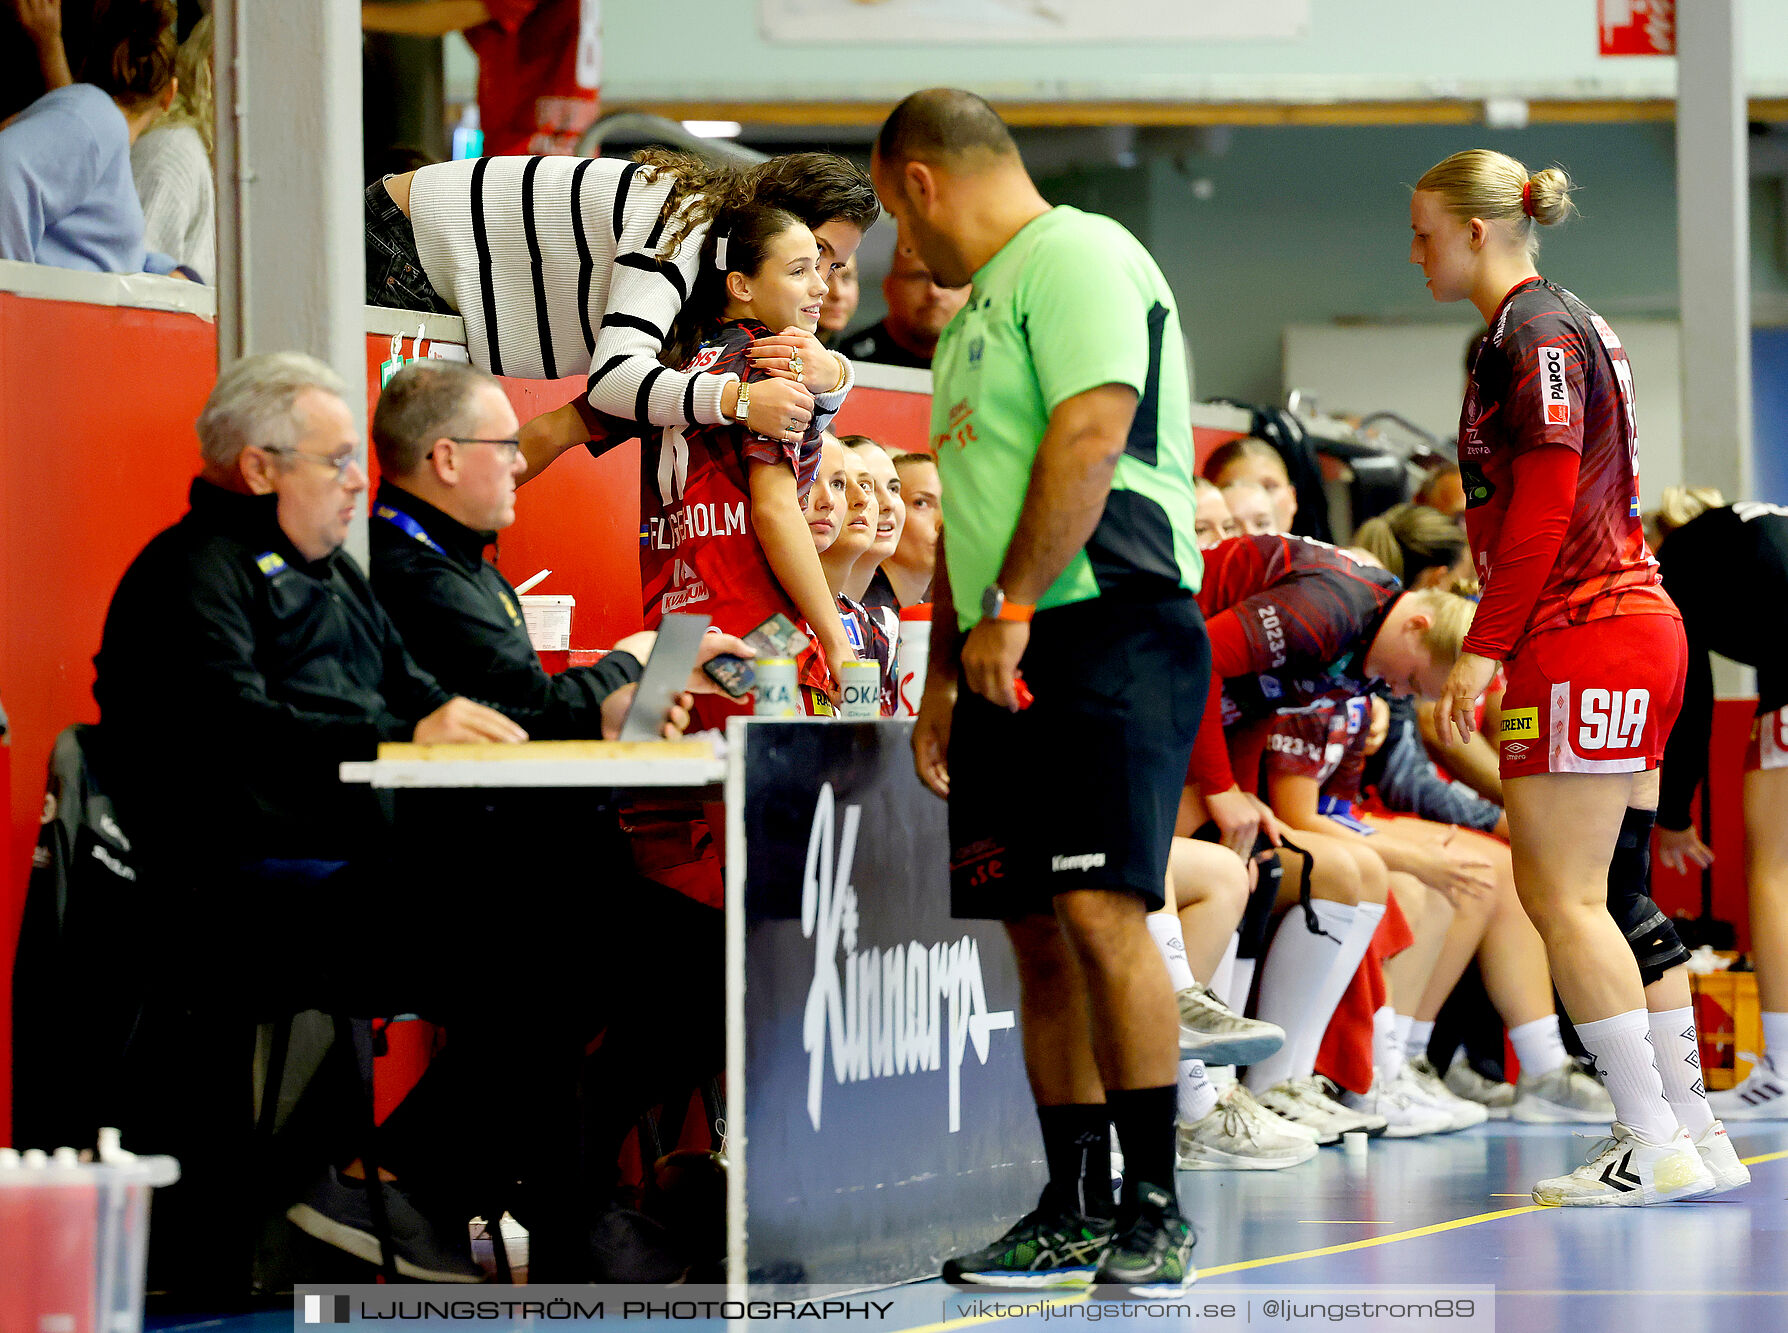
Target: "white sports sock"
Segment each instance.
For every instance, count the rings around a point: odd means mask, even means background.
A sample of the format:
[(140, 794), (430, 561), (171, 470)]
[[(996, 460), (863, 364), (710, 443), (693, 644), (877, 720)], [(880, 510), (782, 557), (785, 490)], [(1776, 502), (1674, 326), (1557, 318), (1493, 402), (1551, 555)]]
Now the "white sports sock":
[(1665, 1098), (1678, 1121), (1696, 1139), (1712, 1125), (1715, 1118), (1706, 1100), (1692, 1005), (1673, 1010), (1649, 1013), (1649, 1026)]
[(1761, 1013), (1761, 1023), (1765, 1041), (1765, 1049), (1762, 1053), (1777, 1072), (1788, 1073), (1788, 1012), (1766, 1012)]
[(1508, 1035), (1520, 1067), (1520, 1073), (1530, 1078), (1536, 1078), (1558, 1069), (1571, 1058), (1563, 1043), (1557, 1014), (1552, 1014), (1508, 1030)]
[(1349, 905), (1317, 899), (1312, 906), (1322, 933), (1309, 931), (1302, 911), (1295, 907), (1284, 915), (1275, 933), (1262, 970), (1259, 1017), (1285, 1028), (1288, 1038), (1280, 1050), (1250, 1069), (1246, 1082), (1257, 1093), (1288, 1079), (1310, 1076), (1321, 1038), (1385, 910), (1382, 904)]
[(1231, 997), (1239, 944), (1239, 934), (1232, 933), (1226, 949), (1209, 982), (1210, 987), (1223, 1002), (1240, 1013), (1246, 1000), (1245, 996), (1241, 997), (1242, 1004), (1235, 1003)]
[(1398, 1035), (1399, 1026), (1409, 1021), (1398, 1016), (1390, 1005), (1383, 1005), (1375, 1012), (1373, 1018), (1374, 1039), (1373, 1043), (1374, 1061), (1376, 1077), (1386, 1083), (1394, 1081), (1401, 1072), (1404, 1059), (1403, 1044)]
[(1205, 1065), (1206, 1076), (1220, 1098), (1239, 1081), (1235, 1065)]
[[(1249, 1000), (1253, 992), (1254, 982), (1259, 960), (1255, 958), (1238, 958), (1234, 962), (1232, 980), (1228, 991), (1222, 993), (1226, 1004), (1239, 1014), (1246, 1013)], [(1788, 1056), (1784, 1056), (1785, 1063), (1788, 1063)]]
[(1191, 1124), (1203, 1119), (1214, 1109), (1217, 1101), (1217, 1093), (1208, 1077), (1203, 1060), (1189, 1059), (1180, 1061), (1176, 1093), (1177, 1115), (1180, 1123)]
[(1404, 1049), (1406, 1058), (1410, 1060), (1426, 1057), (1435, 1024), (1433, 1020), (1418, 1020), (1410, 1019), (1408, 1031), (1405, 1035)]
[(1673, 1138), (1678, 1128), (1677, 1118), (1665, 1099), (1650, 1037), (1648, 1014), (1642, 1008), (1591, 1022), (1577, 1024), (1577, 1033), (1587, 1051), (1592, 1055), (1615, 1107), (1617, 1119), (1634, 1130), (1651, 1143), (1662, 1144)]
[(1187, 961), (1181, 925), (1177, 916), (1170, 912), (1153, 912), (1146, 917), (1149, 931), (1165, 961), (1172, 989), (1176, 993), (1194, 987), (1196, 983)]

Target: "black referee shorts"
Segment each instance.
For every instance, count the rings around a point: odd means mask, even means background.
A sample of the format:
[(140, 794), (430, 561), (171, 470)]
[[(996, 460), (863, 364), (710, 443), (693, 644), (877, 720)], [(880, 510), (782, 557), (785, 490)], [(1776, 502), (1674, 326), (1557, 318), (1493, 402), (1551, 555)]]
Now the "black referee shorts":
[(1170, 845), (1190, 754), (1210, 683), (1210, 653), (1201, 612), (1192, 596), (1157, 602), (1114, 602), (1103, 598), (1037, 613), (1021, 668), (1035, 701), (1029, 709), (1010, 714), (962, 686), (953, 717), (949, 750), (952, 911), (957, 918), (1011, 919), (1052, 912), (1054, 895), (1083, 888), (1131, 891), (1153, 911), (1161, 906)]

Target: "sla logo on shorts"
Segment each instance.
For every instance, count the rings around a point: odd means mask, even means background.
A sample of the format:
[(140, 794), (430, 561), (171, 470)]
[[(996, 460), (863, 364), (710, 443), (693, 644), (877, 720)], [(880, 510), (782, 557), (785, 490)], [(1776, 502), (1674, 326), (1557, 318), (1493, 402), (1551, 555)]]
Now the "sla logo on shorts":
[(1649, 711), (1649, 689), (1617, 690), (1588, 689), (1581, 692), (1579, 711), (1581, 725), (1575, 738), (1578, 751), (1636, 749), (1641, 744)]
[(1500, 735), (1503, 742), (1525, 739), (1537, 739), (1539, 735), (1538, 708), (1508, 710), (1501, 716)]
[(1565, 373), (1565, 350), (1559, 347), (1545, 346), (1539, 348), (1539, 372), (1545, 423), (1549, 425), (1568, 425), (1570, 421), (1570, 403)]

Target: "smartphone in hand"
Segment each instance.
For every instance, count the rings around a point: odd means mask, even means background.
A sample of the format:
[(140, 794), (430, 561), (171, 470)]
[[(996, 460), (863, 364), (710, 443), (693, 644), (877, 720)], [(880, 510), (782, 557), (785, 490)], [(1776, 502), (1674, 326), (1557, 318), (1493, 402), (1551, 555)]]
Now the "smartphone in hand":
[[(795, 658), (808, 648), (810, 641), (785, 614), (777, 613), (742, 637), (755, 650), (758, 658), (788, 657)], [(703, 665), (703, 669), (727, 695), (736, 699), (747, 695), (755, 687), (755, 673), (751, 660), (721, 653)]]

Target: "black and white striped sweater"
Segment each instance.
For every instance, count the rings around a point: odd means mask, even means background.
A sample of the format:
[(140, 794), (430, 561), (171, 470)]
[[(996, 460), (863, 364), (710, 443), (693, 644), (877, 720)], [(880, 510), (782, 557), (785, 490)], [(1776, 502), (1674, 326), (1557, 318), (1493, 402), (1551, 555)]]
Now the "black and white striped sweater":
[[(547, 379), (586, 374), (588, 400), (599, 412), (660, 426), (721, 423), (721, 392), (734, 375), (692, 374), (666, 368), (656, 358), (695, 278), (707, 226), (694, 226), (668, 259), (657, 255), (666, 227), (660, 216), (672, 184), (667, 176), (647, 181), (639, 164), (604, 158), (517, 156), (463, 160), (423, 167), (413, 177), (409, 202), (418, 253), (431, 284), (465, 319), (472, 361), (495, 374)], [(854, 377), (846, 361), (847, 382), (838, 392), (815, 396), (816, 416), (828, 421), (842, 403)]]

